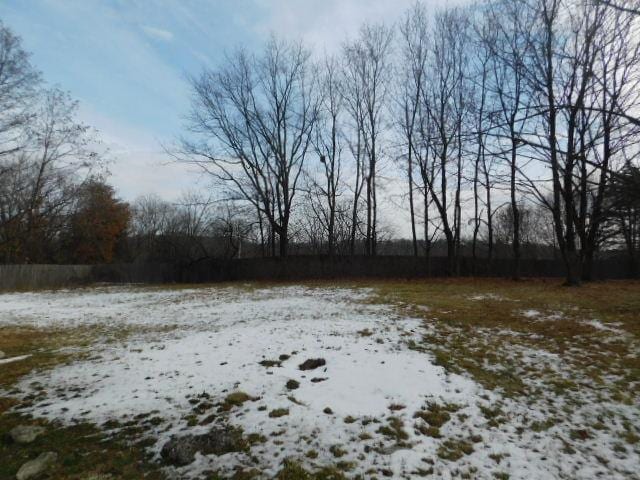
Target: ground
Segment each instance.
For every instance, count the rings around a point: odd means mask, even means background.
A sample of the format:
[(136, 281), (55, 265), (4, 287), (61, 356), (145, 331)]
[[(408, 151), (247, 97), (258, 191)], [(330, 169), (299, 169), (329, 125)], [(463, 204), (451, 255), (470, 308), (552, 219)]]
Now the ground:
[[(27, 446), (0, 439), (0, 479), (13, 478), (21, 464), (47, 450), (58, 452), (58, 462), (47, 474), (55, 479), (222, 478), (338, 479), (343, 478), (494, 478), (501, 479), (598, 478), (615, 479), (640, 478), (640, 282), (608, 282), (567, 289), (555, 281), (437, 280), (409, 281), (314, 282), (300, 285), (246, 284), (193, 287), (106, 286), (68, 290), (0, 294), (0, 349), (6, 356), (0, 363), (0, 434), (19, 424), (45, 426), (45, 434)], [(160, 451), (169, 439), (212, 432), (233, 432), (228, 454), (197, 454), (192, 464), (171, 466)]]

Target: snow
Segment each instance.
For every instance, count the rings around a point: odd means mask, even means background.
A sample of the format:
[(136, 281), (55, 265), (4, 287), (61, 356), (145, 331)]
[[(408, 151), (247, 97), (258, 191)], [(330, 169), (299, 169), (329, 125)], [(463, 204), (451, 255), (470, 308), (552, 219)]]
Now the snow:
[(615, 328), (622, 325), (619, 323), (611, 323), (607, 325), (596, 319), (589, 320), (584, 320), (583, 323), (601, 331), (613, 333), (617, 334), (621, 336), (627, 336), (627, 332), (620, 328)]
[[(125, 420), (152, 412), (163, 420), (151, 433), (156, 443), (150, 448), (157, 455), (164, 442), (173, 434), (200, 433), (210, 427), (189, 425), (186, 417), (193, 412), (189, 400), (205, 392), (219, 402), (231, 391), (243, 391), (255, 399), (229, 411), (228, 421), (250, 433), (264, 434), (268, 442), (254, 447), (250, 454), (234, 453), (216, 457), (199, 456), (193, 464), (168, 472), (176, 478), (195, 478), (208, 469), (258, 466), (268, 478), (280, 470), (282, 458), (293, 457), (309, 464), (304, 455), (310, 448), (319, 452), (316, 465), (336, 463), (328, 448), (339, 443), (348, 453), (339, 460), (358, 462), (353, 474), (384, 468), (392, 469), (395, 478), (411, 478), (414, 469), (433, 467), (440, 478), (452, 478), (459, 472), (477, 468), (476, 478), (492, 478), (494, 472), (507, 472), (511, 479), (568, 477), (585, 479), (605, 474), (607, 478), (624, 478), (618, 472), (608, 471), (593, 457), (594, 448), (607, 458), (613, 455), (609, 433), (603, 432), (591, 449), (565, 455), (562, 425), (543, 432), (520, 431), (514, 426), (547, 419), (549, 412), (502, 397), (498, 392), (488, 391), (466, 376), (447, 373), (429, 354), (408, 349), (407, 340), (418, 340), (433, 325), (400, 313), (392, 306), (367, 302), (372, 292), (365, 289), (282, 287), (256, 289), (248, 284), (240, 287), (173, 289), (132, 287), (104, 287), (89, 289), (0, 295), (0, 323), (56, 328), (98, 327), (102, 330), (131, 329), (129, 337), (91, 345), (89, 357), (23, 378), (17, 386), (24, 396), (42, 388), (49, 395), (22, 411), (52, 420), (67, 422), (88, 421), (100, 424), (112, 419)], [(438, 458), (436, 451), (442, 441), (413, 432), (413, 414), (431, 402), (456, 404), (461, 408), (441, 430), (444, 438), (466, 438), (473, 432), (483, 435), (473, 454), (453, 463)], [(402, 419), (411, 447), (390, 451), (394, 443), (376, 432), (391, 416)], [(480, 408), (498, 405), (513, 422), (489, 429)], [(560, 370), (562, 360), (545, 352), (528, 350), (520, 353), (535, 362), (545, 361)], [(297, 366), (308, 358), (325, 358), (326, 366), (303, 372)], [(617, 468), (633, 471), (639, 457), (633, 454), (625, 459), (610, 459)], [(282, 354), (291, 356), (278, 366), (264, 367), (260, 360), (278, 360)], [(289, 415), (272, 419), (267, 413), (277, 408), (288, 408)], [(289, 379), (300, 381), (300, 388), (290, 391), (284, 386)], [(596, 413), (587, 406), (574, 413), (588, 418)], [(509, 454), (498, 466), (489, 455), (498, 453)], [(365, 431), (374, 439), (363, 443), (356, 438)], [(351, 424), (343, 421), (348, 415), (357, 419)], [(391, 412), (391, 404), (405, 407)], [(334, 413), (322, 413), (328, 406)]]
[(20, 356), (12, 357), (1, 359), (0, 360), (0, 364), (5, 364), (23, 360), (30, 357), (32, 355), (22, 355)]
[(502, 301), (506, 299), (502, 296), (494, 293), (485, 293), (481, 294), (476, 294), (466, 297), (470, 300), (477, 301), (489, 300), (500, 301)]

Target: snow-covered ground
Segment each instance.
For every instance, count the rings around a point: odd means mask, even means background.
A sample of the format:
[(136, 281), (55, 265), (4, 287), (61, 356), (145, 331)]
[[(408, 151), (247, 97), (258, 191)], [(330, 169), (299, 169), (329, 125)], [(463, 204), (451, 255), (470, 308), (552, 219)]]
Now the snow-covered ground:
[[(278, 287), (259, 289), (240, 287), (177, 289), (117, 287), (0, 295), (0, 324), (58, 328), (98, 327), (102, 330), (124, 329), (128, 335), (92, 344), (81, 359), (22, 379), (13, 395), (24, 396), (39, 390), (48, 394), (25, 411), (65, 422), (88, 421), (100, 424), (115, 420), (125, 422), (145, 413), (159, 419), (146, 434), (154, 438), (153, 451), (157, 454), (171, 435), (206, 432), (212, 426), (203, 420), (216, 410), (193, 412), (196, 398), (210, 398), (213, 404), (222, 402), (230, 392), (246, 392), (252, 399), (217, 415), (216, 419), (266, 437), (265, 442), (254, 445), (249, 453), (201, 456), (188, 466), (167, 470), (177, 478), (195, 478), (205, 471), (238, 467), (259, 468), (267, 479), (276, 474), (285, 458), (294, 458), (310, 468), (343, 462), (352, 474), (392, 473), (395, 478), (410, 478), (431, 472), (440, 478), (455, 478), (468, 472), (473, 478), (491, 478), (500, 473), (512, 479), (583, 478), (637, 478), (638, 454), (616, 454), (613, 434), (605, 431), (585, 443), (589, 448), (569, 448), (557, 425), (546, 430), (517, 428), (548, 418), (534, 404), (500, 397), (499, 393), (487, 391), (469, 377), (447, 373), (428, 352), (408, 349), (408, 340), (419, 340), (430, 325), (422, 319), (408, 317), (392, 306), (366, 302), (372, 292), (365, 289)], [(424, 421), (414, 414), (427, 411), (431, 405), (444, 405), (450, 413), (435, 438), (419, 431)], [(302, 361), (322, 357), (327, 364), (312, 370), (299, 370)], [(558, 364), (557, 359), (538, 351), (521, 353), (535, 360)], [(446, 458), (447, 449), (456, 450), (455, 441), (471, 446), (458, 458)], [(603, 406), (575, 406), (577, 416), (596, 415)], [(638, 421), (636, 406), (620, 407), (625, 418)], [(400, 425), (406, 437), (389, 435), (387, 425)], [(486, 411), (499, 411), (505, 422), (489, 422)], [(289, 410), (285, 416), (268, 415), (277, 409)], [(285, 387), (291, 379), (300, 383), (296, 390)], [(566, 408), (559, 399), (556, 409)]]

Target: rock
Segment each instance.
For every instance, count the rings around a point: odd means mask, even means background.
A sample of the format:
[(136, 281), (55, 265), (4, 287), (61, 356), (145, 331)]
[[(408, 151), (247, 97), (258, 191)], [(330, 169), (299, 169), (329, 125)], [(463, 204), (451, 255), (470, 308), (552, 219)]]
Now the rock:
[(3, 359), (5, 357), (5, 353), (4, 352), (0, 350), (0, 359)]
[(13, 428), (10, 432), (10, 436), (12, 440), (16, 443), (21, 444), (28, 444), (33, 442), (39, 436), (45, 432), (44, 427), (34, 426), (20, 425)]
[(161, 450), (161, 456), (167, 463), (178, 466), (188, 465), (194, 461), (196, 452), (199, 452), (204, 455), (214, 454), (217, 455), (244, 450), (246, 444), (243, 440), (241, 431), (233, 428), (214, 428), (207, 433), (199, 435), (172, 436), (163, 446)]
[(328, 407), (326, 407), (323, 411), (325, 414), (332, 415), (333, 413), (332, 409)]
[(21, 466), (16, 476), (16, 480), (28, 480), (37, 478), (43, 474), (56, 462), (58, 455), (54, 452), (46, 452), (41, 454), (36, 458), (27, 462)]
[(312, 384), (313, 383), (317, 383), (322, 382), (328, 380), (328, 378), (326, 377), (315, 377), (311, 379)]
[(287, 381), (286, 386), (287, 389), (292, 390), (299, 388), (300, 384), (299, 382), (293, 379), (291, 379)]
[(316, 358), (318, 359), (308, 359), (301, 364), (299, 365), (299, 369), (302, 370), (311, 370), (326, 365), (326, 363), (325, 359), (321, 358)]

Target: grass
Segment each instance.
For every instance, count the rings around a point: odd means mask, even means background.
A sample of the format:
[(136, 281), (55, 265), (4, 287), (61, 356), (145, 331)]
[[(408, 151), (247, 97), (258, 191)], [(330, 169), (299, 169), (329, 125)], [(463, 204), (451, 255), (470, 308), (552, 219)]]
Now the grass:
[(426, 410), (419, 411), (414, 414), (414, 418), (419, 418), (428, 423), (431, 427), (440, 428), (451, 419), (450, 412), (454, 412), (458, 409), (457, 406), (442, 406), (436, 403), (431, 402), (427, 406)]
[[(6, 432), (18, 425), (37, 425), (45, 427), (45, 433), (29, 445), (19, 445), (0, 439), (0, 478), (13, 478), (22, 464), (36, 457), (44, 451), (54, 451), (59, 455), (49, 477), (64, 480), (84, 479), (92, 475), (111, 475), (115, 478), (135, 480), (144, 477), (152, 480), (165, 478), (158, 465), (152, 462), (146, 450), (146, 444), (139, 435), (144, 429), (153, 427), (153, 420), (145, 422), (141, 419), (111, 432), (92, 424), (80, 423), (69, 426), (34, 418), (20, 413), (21, 409), (46, 396), (45, 391), (37, 395), (30, 395), (20, 402), (12, 398), (0, 397), (0, 432)], [(35, 370), (44, 370), (88, 356), (88, 350), (83, 350), (100, 337), (106, 342), (120, 341), (131, 334), (133, 330), (121, 329), (117, 330), (101, 327), (89, 327), (42, 329), (18, 326), (2, 326), (0, 330), (0, 348), (8, 357), (30, 355), (26, 358), (0, 367), (0, 388), (10, 392), (14, 391), (14, 385), (24, 376)]]
[[(413, 316), (423, 317), (436, 327), (435, 332), (425, 334), (420, 341), (409, 340), (410, 348), (431, 353), (436, 363), (455, 373), (465, 372), (488, 389), (499, 389), (508, 396), (515, 397), (536, 394), (524, 381), (527, 377), (540, 379), (560, 394), (570, 392), (577, 384), (570, 379), (553, 378), (532, 362), (512, 356), (508, 347), (515, 346), (541, 349), (560, 356), (575, 371), (590, 381), (598, 389), (607, 388), (612, 398), (632, 404), (640, 394), (640, 356), (636, 355), (640, 338), (640, 281), (612, 281), (586, 284), (579, 288), (562, 287), (560, 280), (526, 280), (517, 282), (495, 279), (437, 279), (439, 280), (363, 282), (359, 285), (372, 288), (376, 294), (374, 302), (392, 303)], [(625, 336), (612, 341), (610, 333), (597, 328), (585, 320), (596, 319), (607, 327), (619, 329)], [(533, 318), (522, 315), (525, 310), (538, 310), (541, 315)]]
[(72, 480), (88, 478), (91, 474), (98, 475), (111, 475), (115, 478), (136, 480), (144, 477), (152, 480), (165, 478), (158, 465), (152, 462), (141, 443), (131, 441), (131, 429), (109, 435), (95, 425), (81, 424), (66, 427), (41, 420), (37, 420), (14, 413), (5, 412), (12, 403), (5, 399), (0, 401), (2, 405), (0, 412), (0, 431), (6, 432), (15, 426), (24, 424), (39, 425), (45, 427), (45, 433), (36, 439), (32, 444), (20, 445), (4, 441), (0, 442), (0, 478), (5, 479), (14, 478), (21, 465), (45, 451), (55, 451), (58, 455), (58, 460), (52, 470), (49, 477), (61, 480)]
[(285, 408), (278, 408), (270, 411), (268, 415), (271, 418), (278, 418), (280, 417), (289, 415), (289, 409)]
[[(324, 467), (314, 471), (310, 471), (305, 468), (299, 463), (294, 460), (285, 460), (283, 468), (278, 473), (275, 478), (277, 480), (347, 480), (344, 474), (338, 467)], [(362, 477), (354, 477), (358, 479)]]
[(400, 444), (404, 441), (406, 441), (409, 437), (408, 433), (404, 430), (404, 426), (402, 420), (397, 417), (389, 417), (387, 425), (383, 425), (378, 428), (377, 432), (383, 435), (388, 438), (393, 440)]
[(253, 399), (247, 393), (240, 391), (236, 391), (231, 393), (226, 396), (223, 403), (223, 407), (226, 411), (233, 407), (237, 407), (242, 405), (246, 402)]
[(288, 390), (293, 390), (299, 388), (300, 384), (300, 382), (296, 380), (292, 379), (289, 379), (286, 383), (286, 385), (285, 385)]
[[(427, 354), (448, 371), (469, 376), (488, 389), (522, 402), (533, 403), (549, 393), (565, 399), (565, 407), (549, 410), (546, 416), (519, 427), (537, 433), (564, 428), (563, 440), (566, 452), (575, 451), (602, 431), (617, 432), (616, 454), (623, 455), (640, 446), (640, 430), (637, 425), (625, 424), (611, 414), (603, 414), (583, 425), (565, 426), (565, 420), (585, 391), (602, 400), (628, 405), (640, 404), (640, 282), (607, 282), (587, 284), (580, 288), (561, 288), (561, 281), (528, 280), (515, 282), (492, 279), (440, 279), (415, 281), (345, 281), (339, 286), (371, 288), (375, 295), (369, 302), (394, 304), (399, 311), (423, 319), (428, 328), (418, 335), (407, 336), (407, 346)], [(94, 474), (110, 475), (119, 479), (164, 479), (158, 464), (151, 462), (142, 433), (156, 426), (155, 415), (112, 426), (101, 427), (85, 424), (64, 426), (20, 414), (19, 409), (40, 398), (34, 396), (19, 404), (13, 399), (0, 397), (0, 433), (20, 424), (43, 425), (47, 432), (32, 444), (23, 447), (0, 440), (0, 478), (13, 478), (20, 465), (45, 450), (55, 450), (60, 456), (51, 478), (78, 480)], [(109, 342), (122, 341), (135, 331), (94, 327), (40, 329), (15, 326), (0, 327), (0, 348), (7, 356), (32, 355), (26, 359), (0, 367), (0, 388), (10, 391), (22, 377), (35, 370), (45, 370), (90, 354), (88, 348), (97, 338)], [(435, 455), (444, 462), (456, 462), (474, 452), (474, 444), (482, 442), (482, 435), (472, 435), (468, 438), (448, 438), (449, 426), (464, 420), (456, 405), (429, 403), (415, 414), (414, 432), (434, 438)], [(351, 446), (346, 444), (329, 450), (336, 459), (336, 464), (320, 468), (314, 462), (319, 455), (316, 449), (307, 450), (303, 464), (292, 459), (284, 462), (276, 478), (287, 480), (309, 479), (314, 480), (344, 479), (355, 464), (342, 458)], [(399, 445), (406, 445), (410, 438), (400, 416), (412, 417), (401, 404), (391, 404), (388, 409), (395, 414), (378, 427), (377, 433)], [(490, 402), (477, 406), (486, 420), (486, 428), (500, 428), (509, 421), (499, 402)], [(528, 348), (558, 356), (569, 375), (559, 373), (548, 360), (533, 361), (525, 355)], [(252, 399), (244, 392), (231, 392), (219, 405), (222, 415)], [(209, 398), (193, 398), (193, 421), (210, 413), (213, 405)], [(260, 477), (259, 469), (237, 470), (233, 477), (239, 480)], [(290, 357), (283, 354), (276, 360), (267, 359), (259, 362), (268, 368), (277, 367)], [(231, 285), (242, 293), (274, 284), (258, 283), (249, 285)], [(307, 288), (335, 286), (335, 282), (303, 282)], [(288, 408), (269, 410), (268, 417), (277, 418), (288, 414)], [(619, 333), (599, 329), (584, 320), (596, 320)], [(248, 439), (250, 444), (261, 444), (267, 439), (257, 435)], [(374, 332), (366, 329), (356, 332), (361, 338), (373, 337)], [(358, 441), (376, 440), (368, 433), (362, 432)], [(523, 315), (525, 310), (537, 310), (541, 314), (535, 317)], [(507, 472), (495, 471), (494, 478), (508, 478)], [(198, 288), (207, 286), (178, 285), (171, 288)], [(357, 421), (355, 417), (348, 416), (342, 419), (347, 424)], [(377, 471), (370, 476), (385, 477), (385, 472)], [(209, 422), (221, 420), (215, 415), (209, 415)], [(291, 390), (295, 385), (291, 379), (286, 387)], [(493, 460), (501, 466), (502, 457)]]
[(441, 443), (437, 450), (437, 454), (441, 459), (449, 461), (456, 461), (460, 459), (464, 456), (473, 453), (474, 449), (472, 444), (464, 440), (454, 439), (448, 439)]

